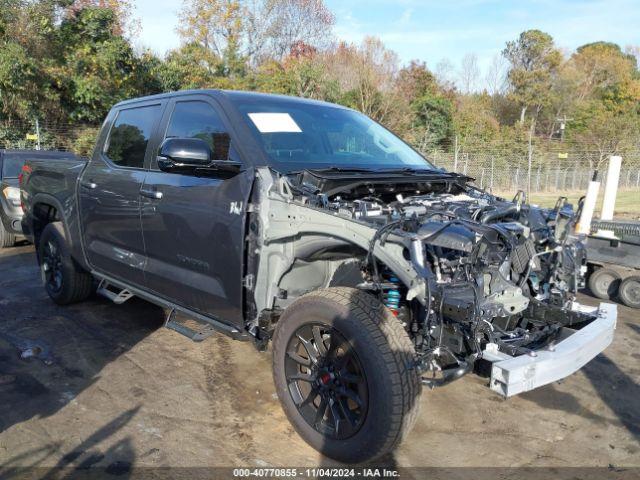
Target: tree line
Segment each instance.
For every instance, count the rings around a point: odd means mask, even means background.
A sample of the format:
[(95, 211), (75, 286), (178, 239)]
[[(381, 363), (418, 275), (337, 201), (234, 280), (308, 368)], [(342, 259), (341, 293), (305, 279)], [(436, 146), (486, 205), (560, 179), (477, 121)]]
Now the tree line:
[(477, 57), (467, 54), (454, 77), (451, 64), (442, 61), (432, 70), (419, 59), (402, 65), (399, 56), (373, 35), (357, 45), (339, 41), (333, 35), (335, 17), (322, 0), (184, 0), (179, 16), (180, 46), (160, 57), (148, 50), (133, 47), (140, 26), (135, 20), (131, 0), (0, 0), (0, 145), (22, 138), (32, 130), (35, 118), (47, 127), (44, 132), (83, 154), (89, 150), (98, 127), (111, 106), (122, 99), (180, 89), (209, 88), (253, 90), (308, 97), (338, 103), (357, 109), (389, 127), (421, 151), (491, 149), (525, 154), (530, 143), (557, 150), (583, 151), (594, 169), (610, 154), (640, 151), (640, 48), (601, 41), (586, 44), (569, 53), (557, 45), (548, 33), (529, 29), (507, 43), (495, 58), (480, 89)]

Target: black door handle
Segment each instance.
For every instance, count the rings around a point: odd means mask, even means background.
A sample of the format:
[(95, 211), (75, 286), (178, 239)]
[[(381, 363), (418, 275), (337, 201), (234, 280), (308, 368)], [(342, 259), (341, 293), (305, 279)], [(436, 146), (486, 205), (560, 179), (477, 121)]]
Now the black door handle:
[(85, 188), (91, 189), (95, 189), (97, 188), (97, 184), (95, 182), (91, 181), (87, 182), (81, 182), (81, 186)]

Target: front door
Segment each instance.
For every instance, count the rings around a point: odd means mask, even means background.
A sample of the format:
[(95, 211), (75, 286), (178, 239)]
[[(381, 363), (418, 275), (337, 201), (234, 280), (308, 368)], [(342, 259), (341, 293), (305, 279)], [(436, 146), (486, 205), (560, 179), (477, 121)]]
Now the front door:
[[(244, 211), (253, 179), (252, 172), (243, 172), (229, 179), (207, 178), (159, 171), (153, 164), (145, 180), (143, 190), (152, 194), (142, 198), (142, 221), (147, 260), (145, 275), (148, 289), (178, 304), (212, 316), (228, 324), (242, 325), (242, 295)], [(169, 106), (165, 137), (198, 138), (205, 140), (218, 160), (237, 160), (232, 141), (230, 146), (226, 133), (230, 132), (216, 104), (207, 96), (190, 96), (175, 99)]]
[(145, 159), (149, 140), (162, 114), (160, 104), (121, 109), (117, 112), (102, 151), (97, 150), (80, 178), (80, 207), (83, 242), (90, 265), (98, 271), (137, 285), (143, 285), (145, 256), (140, 217), (140, 191), (146, 174)]

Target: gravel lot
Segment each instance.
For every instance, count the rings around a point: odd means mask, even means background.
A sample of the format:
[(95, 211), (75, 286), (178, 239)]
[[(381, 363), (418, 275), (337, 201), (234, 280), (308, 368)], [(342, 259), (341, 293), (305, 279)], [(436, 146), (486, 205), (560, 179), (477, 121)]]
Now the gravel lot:
[[(217, 335), (199, 345), (163, 327), (164, 311), (137, 298), (119, 307), (99, 297), (72, 307), (58, 307), (49, 301), (40, 283), (32, 245), (25, 245), (0, 251), (0, 479), (17, 467), (104, 467), (113, 474), (126, 473), (131, 467), (288, 466), (333, 465), (305, 444), (291, 428), (278, 404), (272, 384), (269, 353), (258, 353), (252, 346)], [(381, 463), (391, 466), (556, 467), (640, 467), (640, 312), (620, 306), (617, 332), (613, 346), (569, 379), (505, 401), (486, 388), (487, 380), (470, 375), (443, 388), (422, 393), (422, 415), (412, 433), (398, 451)], [(38, 358), (20, 359), (20, 352), (34, 345), (41, 349)], [(595, 300), (582, 294), (582, 300), (595, 305)]]

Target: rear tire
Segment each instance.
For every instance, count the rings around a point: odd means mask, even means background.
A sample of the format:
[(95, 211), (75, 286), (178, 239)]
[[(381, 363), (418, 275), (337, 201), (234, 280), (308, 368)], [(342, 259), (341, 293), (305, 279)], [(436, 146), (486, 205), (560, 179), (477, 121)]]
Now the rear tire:
[(54, 302), (60, 305), (66, 305), (84, 300), (92, 293), (93, 279), (91, 274), (80, 268), (71, 256), (63, 226), (60, 221), (47, 224), (40, 237), (38, 252), (43, 280), (47, 293)]
[(415, 352), (411, 340), (398, 320), (374, 297), (357, 289), (337, 287), (312, 292), (298, 299), (287, 308), (278, 322), (273, 340), (273, 372), (277, 393), (287, 417), (302, 438), (314, 448), (329, 457), (347, 463), (358, 463), (375, 459), (388, 453), (397, 447), (413, 426), (418, 416), (421, 382), (415, 366)]
[(10, 247), (14, 245), (16, 241), (16, 235), (8, 232), (5, 228), (1, 220), (0, 221), (0, 248), (6, 248)]
[(616, 297), (617, 292), (620, 282), (620, 275), (615, 271), (609, 268), (604, 267), (596, 270), (589, 276), (588, 284), (590, 291), (598, 298), (608, 300)]
[(619, 288), (619, 299), (627, 306), (633, 308), (640, 309), (640, 276), (630, 276), (623, 280)]

